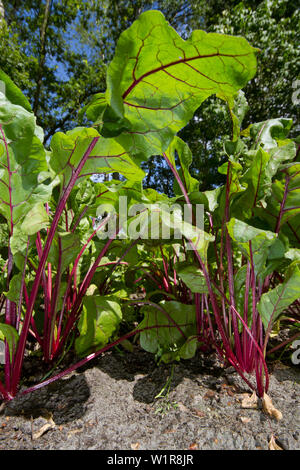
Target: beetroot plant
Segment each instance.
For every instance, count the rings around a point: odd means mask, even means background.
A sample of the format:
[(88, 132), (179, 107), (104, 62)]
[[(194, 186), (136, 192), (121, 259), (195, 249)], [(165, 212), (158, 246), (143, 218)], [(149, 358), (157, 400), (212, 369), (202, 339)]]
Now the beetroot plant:
[[(35, 352), (51, 370), (71, 346), (81, 359), (58, 374), (21, 392), (27, 393), (59, 378), (133, 336), (140, 335), (140, 345), (165, 361), (192, 357), (199, 346), (204, 350), (216, 349), (222, 359), (230, 363), (261, 397), (268, 388), (266, 357), (267, 343), (274, 323), (288, 308), (295, 314), (299, 309), (299, 164), (294, 141), (286, 139), (291, 123), (285, 118), (252, 125), (241, 133), (240, 129), (246, 101), (239, 92), (256, 73), (256, 50), (243, 38), (195, 31), (187, 41), (183, 40), (158, 11), (147, 11), (120, 36), (114, 57), (107, 71), (107, 91), (94, 96), (90, 103), (81, 110), (91, 125), (54, 134), (48, 150), (43, 146), (43, 132), (37, 125), (29, 104), (9, 78), (5, 78), (6, 93), (0, 93), (0, 182), (1, 298), (0, 339), (4, 345), (4, 364), (0, 376), (0, 395), (5, 400), (11, 400), (19, 391), (24, 358)], [(192, 155), (186, 144), (175, 134), (188, 123), (204, 100), (214, 94), (227, 103), (233, 124), (233, 138), (224, 145), (229, 160), (219, 169), (226, 177), (226, 185), (203, 193), (198, 192), (198, 182), (189, 172)], [(174, 175), (174, 199), (151, 190), (143, 190), (141, 163), (153, 155), (161, 155)], [(139, 325), (118, 337), (119, 327), (133, 304), (139, 305), (144, 318)], [(121, 174), (121, 181), (92, 182), (91, 176), (117, 173)], [(121, 196), (127, 199), (128, 215), (120, 205)], [(203, 225), (199, 224), (198, 207), (204, 208)], [(137, 300), (132, 297), (139, 286), (142, 296)], [(256, 385), (245, 375), (256, 374)]]
[[(268, 390), (269, 381), (266, 360), (268, 342), (275, 323), (285, 318), (296, 322), (299, 315), (300, 280), (299, 259), (299, 167), (295, 143), (287, 138), (292, 122), (283, 118), (253, 125), (241, 133), (236, 125), (237, 118), (231, 110), (235, 127), (235, 140), (225, 143), (225, 150), (228, 154), (228, 160), (219, 170), (227, 176), (225, 186), (204, 193), (188, 192), (184, 182), (174, 164), (168, 160), (177, 181), (182, 180), (178, 187), (182, 191), (186, 204), (195, 207), (191, 201), (201, 201), (205, 208), (205, 227), (211, 239), (200, 233), (192, 241), (186, 232), (181, 232), (185, 241), (181, 246), (173, 246), (173, 256), (177, 261), (174, 266), (170, 257), (166, 260), (162, 251), (163, 281), (158, 286), (163, 291), (164, 299), (159, 304), (168, 309), (173, 321), (177, 321), (189, 310), (194, 311), (186, 316), (190, 330), (171, 340), (173, 352), (170, 356), (170, 336), (163, 331), (157, 333), (153, 330), (143, 332), (141, 344), (149, 351), (159, 353), (163, 360), (168, 360), (193, 355), (199, 345), (214, 348), (225, 363), (232, 365), (250, 387), (262, 398)], [(158, 315), (154, 308), (145, 307), (145, 318), (140, 326), (154, 324)], [(185, 246), (190, 241), (193, 251), (186, 251)], [(250, 378), (254, 372), (256, 383)], [(151, 273), (152, 260), (147, 275)], [(203, 240), (209, 241), (209, 245), (203, 244)], [(180, 167), (182, 171), (182, 162), (179, 156)]]

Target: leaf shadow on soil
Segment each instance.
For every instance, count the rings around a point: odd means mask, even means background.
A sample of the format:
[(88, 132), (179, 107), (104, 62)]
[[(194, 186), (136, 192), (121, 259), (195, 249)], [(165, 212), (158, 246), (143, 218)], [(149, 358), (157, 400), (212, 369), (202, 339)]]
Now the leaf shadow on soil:
[[(142, 350), (138, 349), (133, 353), (127, 353), (122, 356), (113, 352), (100, 358), (95, 366), (116, 380), (125, 380), (131, 382), (135, 381), (133, 389), (133, 398), (137, 401), (146, 404), (150, 404), (154, 402), (156, 397), (162, 390), (171, 374), (172, 364), (157, 364), (154, 359), (153, 355)], [(198, 353), (193, 359), (185, 360), (175, 364), (170, 390), (174, 390), (186, 377), (194, 380), (201, 375), (203, 379), (207, 381), (207, 388), (214, 388), (216, 377), (220, 377), (224, 372), (214, 356), (204, 356)]]
[[(27, 419), (35, 419), (41, 416), (46, 417), (50, 415), (57, 425), (69, 423), (84, 416), (87, 408), (87, 402), (91, 395), (89, 384), (83, 372), (95, 367), (117, 381), (135, 382), (133, 388), (133, 397), (135, 401), (146, 404), (154, 403), (156, 397), (165, 385), (171, 373), (172, 364), (156, 364), (153, 355), (137, 348), (131, 353), (127, 352), (122, 354), (116, 351), (111, 351), (85, 365), (77, 369), (76, 373), (26, 395), (20, 395), (6, 405), (2, 413), (7, 416), (21, 416)], [(194, 381), (201, 376), (201, 381), (209, 389), (215, 389), (216, 380), (224, 374), (224, 370), (214, 355), (207, 355), (197, 354), (193, 359), (185, 360), (175, 364), (170, 390), (173, 391), (186, 377)], [(124, 394), (128, 393), (125, 384)]]
[(27, 419), (35, 419), (41, 416), (48, 419), (51, 417), (57, 425), (68, 423), (80, 418), (86, 413), (86, 403), (90, 395), (90, 390), (87, 382), (83, 374), (77, 374), (65, 379), (62, 379), (45, 387), (25, 395), (18, 396), (4, 407), (3, 412), (5, 416), (22, 416)]

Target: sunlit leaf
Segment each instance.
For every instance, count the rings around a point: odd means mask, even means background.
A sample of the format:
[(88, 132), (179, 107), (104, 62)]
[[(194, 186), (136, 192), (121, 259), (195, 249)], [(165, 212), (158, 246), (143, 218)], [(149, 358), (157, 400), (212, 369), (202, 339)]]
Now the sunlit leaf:
[(75, 342), (76, 354), (83, 355), (101, 348), (106, 345), (111, 337), (116, 331), (122, 318), (122, 314), (118, 299), (111, 296), (103, 297), (94, 295), (85, 297), (84, 302), (84, 308), (79, 321), (78, 327), (80, 335)]
[(259, 302), (257, 307), (262, 319), (264, 326), (267, 328), (271, 320), (273, 323), (280, 315), (287, 308), (296, 300), (300, 298), (300, 270), (297, 263), (291, 267), (286, 279), (283, 283), (263, 294)]
[(256, 50), (243, 38), (223, 35), (201, 31), (194, 31), (189, 39), (185, 41), (179, 35), (167, 22), (160, 11), (148, 11), (141, 14), (138, 20), (133, 23), (129, 29), (122, 33), (119, 39), (114, 57), (108, 69), (107, 80), (107, 100), (110, 106), (104, 114), (104, 132), (108, 132), (114, 122), (122, 124), (119, 129), (124, 131), (117, 139), (132, 154), (145, 157), (165, 151), (176, 133), (187, 124), (195, 111), (206, 98), (213, 94), (228, 96), (234, 94), (240, 89), (256, 74)]
[(9, 348), (9, 352), (10, 360), (11, 361), (17, 345), (19, 337), (17, 332), (15, 328), (10, 325), (6, 324), (0, 323), (0, 340), (3, 341), (5, 340), (7, 343)]

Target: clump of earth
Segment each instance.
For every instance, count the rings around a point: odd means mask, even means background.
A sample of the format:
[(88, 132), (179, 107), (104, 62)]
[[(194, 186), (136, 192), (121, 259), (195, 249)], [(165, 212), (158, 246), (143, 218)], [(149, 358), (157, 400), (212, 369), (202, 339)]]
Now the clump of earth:
[[(178, 450), (266, 450), (273, 446), (286, 450), (300, 450), (300, 367), (276, 361), (270, 364), (270, 385), (268, 393), (274, 406), (282, 413), (282, 419), (278, 421), (268, 416), (263, 410), (259, 400), (253, 408), (245, 407), (245, 399), (251, 396), (251, 391), (234, 370), (223, 366), (214, 354), (208, 355), (197, 354), (193, 359), (170, 365), (157, 365), (150, 354), (135, 346), (134, 352), (111, 351), (94, 360), (87, 367), (78, 370), (58, 381), (26, 395), (20, 396), (0, 408), (0, 449), (13, 450)], [(26, 371), (29, 378), (33, 371)]]

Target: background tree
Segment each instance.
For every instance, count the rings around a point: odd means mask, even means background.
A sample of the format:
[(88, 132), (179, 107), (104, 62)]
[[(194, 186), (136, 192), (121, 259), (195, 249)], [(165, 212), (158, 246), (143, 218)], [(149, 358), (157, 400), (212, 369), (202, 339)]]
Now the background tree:
[(3, 0), (6, 23), (5, 31), (1, 35), (0, 58), (0, 66), (26, 94), (29, 98), (33, 109), (37, 116), (38, 122), (44, 129), (46, 142), (58, 130), (66, 130), (78, 124), (77, 116), (79, 108), (90, 95), (105, 88), (105, 65), (102, 55), (96, 54), (87, 47), (79, 45), (77, 35), (78, 25), (84, 26), (85, 16), (90, 13), (87, 9), (87, 2), (79, 0), (68, 0), (61, 2), (56, 0), (10, 1)]
[[(209, 32), (217, 32), (244, 36), (254, 46), (258, 47), (261, 51), (258, 57), (258, 70), (255, 78), (249, 82), (244, 91), (249, 105), (249, 109), (244, 122), (244, 127), (251, 123), (281, 116), (293, 118), (294, 126), (291, 135), (296, 136), (299, 129), (299, 107), (292, 99), (295, 84), (299, 75), (299, 38), (298, 27), (300, 20), (300, 12), (296, 2), (285, 0), (245, 1), (241, 2), (232, 0), (227, 1), (209, 0), (205, 2), (193, 2), (194, 11), (190, 14), (188, 23), (189, 27), (187, 34), (194, 28), (202, 28)], [(230, 131), (230, 119), (225, 105), (215, 98), (211, 98), (202, 105), (195, 115), (195, 119), (180, 133), (181, 137), (188, 142), (193, 154), (192, 174), (200, 180), (200, 190), (206, 190), (222, 183), (224, 177), (218, 173), (217, 168), (224, 160), (223, 143)]]
[[(292, 101), (293, 87), (299, 73), (298, 27), (300, 19), (300, 11), (296, 6), (296, 2), (284, 0), (266, 0), (262, 2), (227, 2), (228, 4), (221, 14), (217, 13), (217, 6), (220, 2), (213, 1), (207, 3), (206, 21), (205, 30), (243, 36), (254, 46), (258, 47), (261, 51), (258, 57), (258, 70), (255, 78), (249, 82), (244, 91), (249, 105), (249, 109), (244, 123), (244, 127), (251, 123), (281, 116), (292, 118), (294, 123), (294, 135), (296, 135), (299, 121), (299, 107)], [(212, 186), (216, 175), (216, 182), (221, 181), (215, 169), (213, 173), (207, 174), (206, 165), (216, 168), (217, 161), (222, 161), (223, 153), (220, 148), (215, 148), (215, 143), (212, 152), (200, 149), (200, 158), (196, 158), (197, 148), (191, 146), (194, 156), (194, 170), (201, 182), (200, 188), (205, 189)], [(200, 141), (207, 143), (206, 136), (209, 135), (209, 130), (215, 129), (215, 136), (226, 134), (226, 126), (223, 125), (220, 113), (216, 113), (215, 127), (205, 112), (210, 109), (205, 105), (203, 111), (206, 118), (202, 120), (199, 127)], [(187, 129), (182, 135), (189, 140), (188, 134), (193, 131), (191, 126), (191, 130)], [(232, 9), (229, 5), (236, 4)]]

